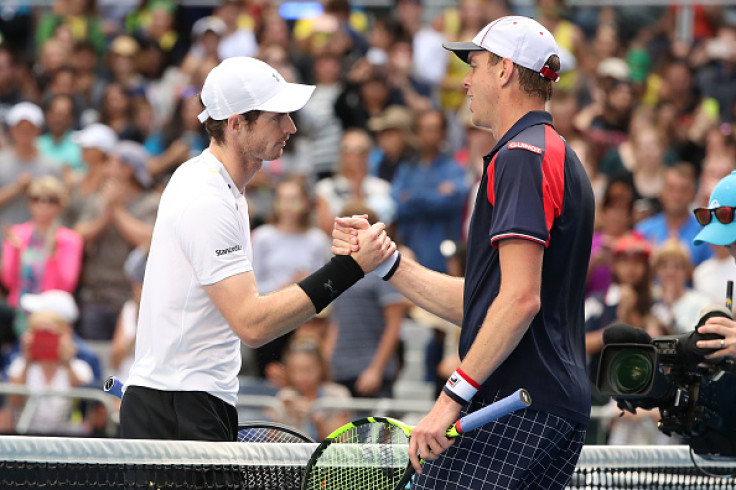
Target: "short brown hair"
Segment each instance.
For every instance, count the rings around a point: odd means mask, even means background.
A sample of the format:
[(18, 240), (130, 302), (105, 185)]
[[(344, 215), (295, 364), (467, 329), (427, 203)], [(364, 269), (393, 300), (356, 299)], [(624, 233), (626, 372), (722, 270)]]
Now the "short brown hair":
[[(227, 125), (227, 119), (223, 120), (215, 120), (209, 117), (203, 123), (206, 131), (209, 137), (219, 144), (225, 144), (225, 128)], [(262, 112), (259, 110), (255, 110), (240, 114), (244, 118), (249, 127), (258, 119)]]
[[(552, 80), (542, 76), (537, 72), (514, 63), (515, 67), (519, 70), (519, 74), (520, 86), (528, 95), (541, 97), (545, 102), (551, 99), (553, 90), (552, 84)], [(545, 65), (555, 72), (559, 72), (561, 67), (560, 62), (560, 58), (556, 55), (552, 55), (548, 59)], [(497, 65), (503, 58), (493, 53), (489, 52), (489, 65)]]

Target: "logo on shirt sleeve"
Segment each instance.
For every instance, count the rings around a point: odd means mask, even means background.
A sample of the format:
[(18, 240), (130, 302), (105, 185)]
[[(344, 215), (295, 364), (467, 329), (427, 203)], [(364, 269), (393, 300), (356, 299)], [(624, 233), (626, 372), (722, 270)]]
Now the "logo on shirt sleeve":
[(510, 142), (508, 145), (508, 149), (522, 149), (538, 154), (542, 154), (542, 149), (540, 148), (524, 142)]
[(233, 252), (240, 251), (242, 248), (240, 244), (223, 249), (219, 249), (215, 250), (216, 256), (220, 256), (232, 253)]

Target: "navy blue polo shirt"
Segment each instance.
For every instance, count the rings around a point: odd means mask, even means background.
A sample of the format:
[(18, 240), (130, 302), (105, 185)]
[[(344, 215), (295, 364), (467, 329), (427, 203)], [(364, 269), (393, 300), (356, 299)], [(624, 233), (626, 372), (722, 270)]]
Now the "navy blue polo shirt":
[(551, 114), (536, 110), (525, 115), (506, 133), (484, 160), (484, 169), (469, 230), (464, 298), (464, 314), (460, 342), (460, 357), (464, 358), (476, 337), (491, 304), (498, 294), (501, 282), (498, 242), (509, 238), (530, 240), (544, 246), (541, 287), (541, 307), (518, 346), (484, 383), (476, 396), (490, 402), (497, 396), (507, 396), (519, 388), (526, 388), (531, 394), (533, 408), (582, 422), (588, 421), (590, 408), (590, 390), (586, 367), (584, 339), (584, 304), (586, 276), (591, 247), (594, 217), (594, 199), (590, 182), (577, 156), (553, 128)]

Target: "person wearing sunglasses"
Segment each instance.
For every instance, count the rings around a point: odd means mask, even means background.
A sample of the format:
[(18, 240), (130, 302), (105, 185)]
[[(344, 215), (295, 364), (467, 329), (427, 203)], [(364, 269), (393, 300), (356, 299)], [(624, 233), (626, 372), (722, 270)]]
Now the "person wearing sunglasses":
[[(705, 243), (727, 247), (732, 256), (736, 259), (736, 223), (734, 223), (734, 212), (736, 208), (736, 170), (729, 175), (723, 178), (714, 188), (710, 196), (708, 208), (698, 208), (694, 210), (695, 217), (703, 227), (693, 241), (696, 246)], [(712, 340), (702, 340), (697, 342), (697, 347), (715, 349), (707, 358), (715, 361), (719, 361), (726, 357), (736, 360), (736, 321), (722, 317), (712, 317), (698, 331), (705, 334), (710, 333), (723, 337)]]
[[(60, 217), (68, 200), (68, 193), (61, 181), (53, 176), (43, 176), (32, 181), (27, 191), (31, 220), (9, 227), (2, 244), (2, 258), (0, 272), (0, 281), (8, 291), (7, 302), (11, 307), (18, 308), (20, 296), (27, 293), (36, 294), (51, 290), (61, 290), (72, 293), (77, 286), (82, 264), (83, 242), (82, 237), (76, 232), (61, 225)], [(16, 335), (22, 334), (26, 329), (25, 315), (20, 309), (16, 314), (14, 328)]]

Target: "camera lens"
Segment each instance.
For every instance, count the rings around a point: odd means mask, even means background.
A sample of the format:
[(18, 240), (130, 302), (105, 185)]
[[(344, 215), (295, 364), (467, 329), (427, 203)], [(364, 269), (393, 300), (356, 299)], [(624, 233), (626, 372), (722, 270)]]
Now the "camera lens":
[(611, 367), (609, 373), (609, 378), (610, 386), (619, 393), (623, 394), (630, 393), (637, 393), (647, 387), (652, 375), (652, 365), (650, 359), (640, 351), (633, 349), (625, 349), (618, 353), (611, 363)]

